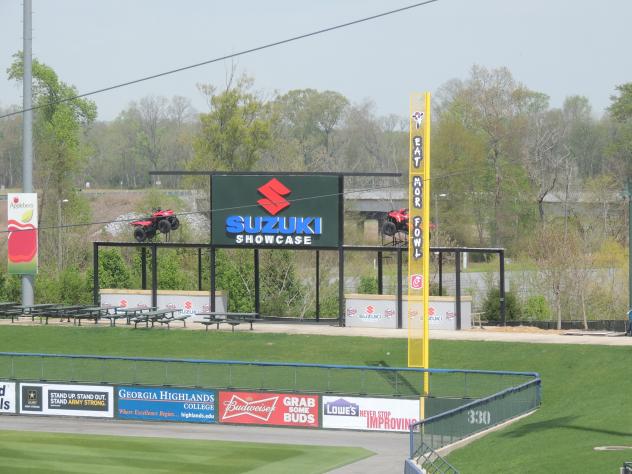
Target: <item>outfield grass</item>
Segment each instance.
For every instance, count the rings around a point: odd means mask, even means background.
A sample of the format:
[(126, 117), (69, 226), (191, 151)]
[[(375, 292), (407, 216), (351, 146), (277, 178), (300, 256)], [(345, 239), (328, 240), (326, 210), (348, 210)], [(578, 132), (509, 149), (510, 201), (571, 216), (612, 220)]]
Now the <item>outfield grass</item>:
[(0, 431), (0, 473), (51, 473), (55, 472), (144, 474), (149, 473), (194, 473), (235, 474), (247, 472), (270, 473), (322, 473), (369, 456), (372, 452), (359, 448), (288, 445), (152, 438), (20, 432), (16, 431)]
[[(450, 455), (448, 459), (463, 473), (521, 472), (554, 473), (587, 473), (616, 472), (624, 460), (632, 460), (632, 451), (594, 452), (593, 447), (608, 445), (632, 445), (632, 379), (628, 376), (632, 359), (632, 347), (622, 347), (449, 341), (432, 341), (430, 357), (432, 367), (530, 371), (540, 372), (543, 383), (543, 407), (534, 414), (501, 431), (493, 433)], [(0, 331), (0, 346), (3, 351), (125, 355), (346, 364), (358, 365), (384, 363), (394, 367), (404, 367), (406, 363), (406, 341), (401, 339), (381, 339), (272, 334), (183, 331), (136, 331), (123, 328), (82, 328), (1, 326)]]

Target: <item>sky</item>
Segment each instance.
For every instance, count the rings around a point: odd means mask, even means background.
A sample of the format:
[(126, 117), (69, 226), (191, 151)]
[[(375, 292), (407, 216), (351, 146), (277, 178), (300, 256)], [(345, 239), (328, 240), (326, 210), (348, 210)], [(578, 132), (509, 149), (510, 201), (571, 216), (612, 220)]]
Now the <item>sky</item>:
[[(600, 117), (619, 83), (632, 82), (632, 62), (629, 57), (629, 47), (632, 43), (632, 2), (628, 0), (439, 0), (434, 3), (383, 18), (236, 58), (233, 65), (255, 79), (255, 89), (269, 97), (295, 89), (333, 90), (344, 94), (352, 103), (373, 102), (377, 114), (407, 116), (410, 92), (420, 91), (436, 92), (448, 79), (466, 79), (474, 63), (488, 68), (508, 67), (517, 80), (533, 90), (548, 94), (554, 107), (561, 106), (566, 96), (579, 94), (589, 97), (595, 116)], [(246, 0), (235, 2), (208, 0), (33, 0), (33, 56), (54, 68), (63, 81), (73, 85), (82, 93), (248, 49), (415, 3), (401, 0)], [(93, 96), (100, 120), (112, 120), (132, 102), (149, 95), (188, 97), (199, 112), (209, 110), (196, 84), (224, 85), (232, 63), (228, 60)], [(0, 0), (0, 107), (21, 104), (21, 85), (7, 80), (6, 70), (14, 54), (22, 48), (22, 1)]]

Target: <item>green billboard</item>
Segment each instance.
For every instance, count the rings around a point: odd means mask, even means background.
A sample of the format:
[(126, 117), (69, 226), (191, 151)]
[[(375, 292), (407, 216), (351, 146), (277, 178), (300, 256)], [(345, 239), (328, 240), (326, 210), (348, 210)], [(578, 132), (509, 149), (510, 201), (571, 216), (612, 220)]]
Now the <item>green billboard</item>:
[(340, 197), (339, 180), (338, 176), (316, 175), (212, 175), (212, 244), (241, 247), (275, 247), (296, 248), (317, 247), (338, 248), (340, 242), (339, 235), (339, 213)]

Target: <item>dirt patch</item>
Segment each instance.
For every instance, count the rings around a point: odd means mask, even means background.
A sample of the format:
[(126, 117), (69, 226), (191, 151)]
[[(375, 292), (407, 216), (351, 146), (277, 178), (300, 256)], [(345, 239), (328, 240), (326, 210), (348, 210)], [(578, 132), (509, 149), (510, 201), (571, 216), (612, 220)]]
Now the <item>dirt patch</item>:
[[(143, 197), (143, 193), (123, 191), (119, 193), (91, 194), (87, 194), (88, 196), (92, 212), (93, 222), (109, 222), (115, 220), (123, 214), (135, 211), (140, 207)], [(93, 239), (97, 237), (103, 239), (102, 230), (105, 225), (99, 225), (92, 228), (91, 236)]]
[(483, 328), (477, 327), (473, 328), (467, 331), (486, 332), (513, 333), (529, 333), (552, 334), (562, 334), (568, 331), (564, 330), (543, 329), (539, 328), (530, 326), (483, 326)]

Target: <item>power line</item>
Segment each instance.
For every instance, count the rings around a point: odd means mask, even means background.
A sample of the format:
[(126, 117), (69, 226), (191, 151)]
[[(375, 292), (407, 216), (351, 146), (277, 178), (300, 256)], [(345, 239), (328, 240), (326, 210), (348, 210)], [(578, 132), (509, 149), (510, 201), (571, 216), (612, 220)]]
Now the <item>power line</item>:
[(24, 113), (25, 111), (35, 110), (49, 106), (67, 102), (77, 99), (105, 92), (176, 73), (221, 61), (260, 51), (310, 37), (355, 25), (416, 8), (422, 6), (439, 1), (440, 0), (428, 0), (355, 20), (345, 23), (278, 41), (255, 47), (231, 54), (175, 69), (170, 70), (96, 90), (74, 96), (69, 98), (53, 101), (40, 105), (2, 115), (0, 115), (0, 119)]
[[(138, 220), (138, 217), (127, 219), (119, 219), (104, 221), (97, 221), (53, 226), (39, 227), (37, 231), (85, 227), (97, 225), (103, 225), (132, 222)], [(336, 196), (343, 196), (349, 194), (393, 188), (402, 184), (396, 183), (394, 184), (358, 189), (347, 190), (341, 193), (333, 193), (286, 200), (290, 203), (314, 199)], [(483, 171), (484, 165), (479, 170), (470, 168), (466, 170), (458, 171), (424, 179), (424, 181), (432, 181), (449, 178), (455, 176), (468, 174), (475, 178)], [(260, 207), (257, 204), (212, 209), (213, 212), (248, 209)], [(194, 215), (201, 214), (210, 214), (212, 210), (200, 210), (188, 212), (177, 213), (178, 216)], [(25, 229), (21, 230), (1, 230), (0, 234), (5, 234), (15, 232), (26, 232), (34, 230), (32, 229)]]

